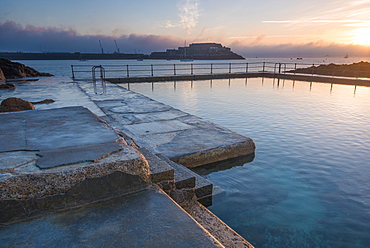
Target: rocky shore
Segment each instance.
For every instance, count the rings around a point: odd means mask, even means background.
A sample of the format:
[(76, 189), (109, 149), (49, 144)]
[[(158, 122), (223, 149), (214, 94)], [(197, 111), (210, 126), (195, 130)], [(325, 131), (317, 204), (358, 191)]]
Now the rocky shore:
[(361, 61), (361, 62), (350, 64), (343, 64), (341, 65), (333, 64), (314, 66), (309, 67), (305, 68), (301, 68), (294, 70), (287, 71), (290, 73), (314, 74), (321, 75), (335, 76), (352, 77), (361, 77), (370, 78), (370, 63), (368, 62)]
[(23, 78), (30, 77), (49, 76), (53, 76), (52, 74), (39, 72), (38, 71), (23, 64), (15, 62), (13, 62), (7, 59), (0, 58), (0, 80), (10, 79)]

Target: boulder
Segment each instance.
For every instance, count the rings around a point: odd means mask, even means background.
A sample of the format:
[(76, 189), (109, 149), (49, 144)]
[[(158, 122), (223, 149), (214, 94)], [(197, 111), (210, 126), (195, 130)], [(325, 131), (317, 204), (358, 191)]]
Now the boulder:
[(39, 72), (36, 70), (23, 64), (15, 62), (11, 62), (10, 60), (4, 59), (0, 59), (0, 68), (2, 71), (6, 79), (22, 78), (29, 77), (49, 76), (53, 76), (52, 74)]
[(35, 109), (34, 105), (30, 102), (19, 98), (7, 98), (1, 102), (0, 108), (0, 112), (13, 112), (27, 110), (31, 110)]

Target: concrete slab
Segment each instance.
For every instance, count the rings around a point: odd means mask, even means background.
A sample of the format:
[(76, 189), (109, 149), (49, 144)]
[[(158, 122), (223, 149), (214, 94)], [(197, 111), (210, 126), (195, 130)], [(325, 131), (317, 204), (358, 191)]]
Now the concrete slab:
[[(38, 110), (52, 109), (65, 107), (78, 106), (82, 106), (89, 109), (90, 111), (99, 116), (104, 116), (104, 114), (86, 94), (68, 77), (42, 77), (33, 81), (19, 81), (13, 82), (17, 87), (10, 91), (1, 91), (0, 101), (10, 97), (16, 97), (33, 102), (41, 101), (45, 99), (52, 99), (56, 102), (48, 104), (39, 104), (35, 105), (35, 109)], [(93, 88), (91, 82), (89, 87)]]
[(45, 150), (41, 150), (37, 155), (42, 156), (36, 162), (37, 166), (42, 169), (77, 163), (84, 162), (94, 162), (119, 150), (124, 149), (114, 141), (110, 142), (89, 145), (77, 146)]
[(26, 120), (19, 115), (12, 115), (0, 114), (0, 123), (1, 121), (0, 130), (0, 138), (2, 142), (0, 142), (0, 152), (16, 150), (27, 150), (26, 139)]
[(40, 218), (0, 227), (0, 242), (2, 247), (17, 247), (21, 246), (34, 247), (149, 247), (153, 248), (172, 247), (184, 248), (193, 247), (222, 247), (212, 236), (165, 195), (155, 190), (147, 190), (136, 194), (86, 206), (82, 208), (48, 215)]
[(0, 122), (4, 124), (0, 126), (0, 138), (2, 141), (0, 147), (0, 152), (7, 152), (23, 150), (39, 150), (42, 157), (37, 164), (41, 168), (48, 168), (73, 163), (89, 161), (94, 161), (105, 155), (121, 149), (116, 141), (119, 137), (115, 132), (108, 128), (95, 116), (87, 109), (80, 106), (46, 110), (34, 110), (0, 114)]
[[(132, 92), (119, 86), (114, 87), (107, 82), (107, 96), (111, 99), (104, 101), (102, 96), (97, 97), (93, 95), (87, 84), (83, 82), (78, 82), (79, 86), (93, 99), (98, 99), (94, 102), (110, 117), (110, 122), (131, 137), (140, 147), (144, 147), (156, 154), (163, 154), (172, 160), (188, 167), (193, 167), (254, 153), (255, 147), (253, 140), (210, 122), (157, 102), (140, 94)], [(115, 91), (111, 94), (109, 91)]]
[(138, 150), (141, 152), (148, 162), (149, 164), (151, 181), (154, 183), (158, 183), (168, 181), (173, 181), (174, 179), (174, 169), (169, 165), (167, 163), (160, 159), (146, 148), (139, 148)]

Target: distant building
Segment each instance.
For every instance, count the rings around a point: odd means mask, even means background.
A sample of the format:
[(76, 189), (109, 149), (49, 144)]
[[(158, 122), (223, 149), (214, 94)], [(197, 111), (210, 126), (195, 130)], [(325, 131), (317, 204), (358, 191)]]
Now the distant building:
[(190, 59), (209, 60), (235, 59), (244, 59), (243, 57), (231, 51), (231, 49), (227, 47), (222, 46), (221, 44), (215, 43), (193, 43), (186, 47), (178, 47), (178, 49), (167, 49), (166, 52), (155, 52), (151, 53), (150, 58), (153, 59), (182, 59), (186, 58)]

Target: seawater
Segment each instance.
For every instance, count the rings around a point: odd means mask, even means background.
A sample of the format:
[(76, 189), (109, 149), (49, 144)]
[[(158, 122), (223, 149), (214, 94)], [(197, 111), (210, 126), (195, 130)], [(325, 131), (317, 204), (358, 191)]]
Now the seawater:
[[(370, 247), (370, 97), (370, 88), (320, 83), (260, 78), (248, 79), (237, 79), (131, 84), (129, 88), (161, 102), (211, 121), (251, 138), (255, 141), (257, 148), (254, 160), (249, 163), (235, 163), (231, 168), (214, 172), (203, 171), (203, 175), (215, 184), (213, 205), (208, 208), (254, 245), (258, 247)], [(79, 61), (20, 61), (41, 71), (53, 73), (60, 76), (70, 76), (70, 65)], [(131, 61), (107, 61), (107, 63), (125, 64)], [(105, 61), (89, 61), (84, 63), (105, 64)], [(126, 83), (121, 87), (129, 87)]]
[(254, 161), (244, 164), (235, 164), (233, 168), (203, 175), (215, 184), (213, 204), (209, 209), (254, 245), (258, 247), (370, 247), (370, 88), (286, 80), (256, 78), (252, 79), (240, 79), (204, 81), (131, 84), (130, 89), (148, 96), (154, 99), (221, 125), (255, 140), (257, 148)]
[[(126, 77), (125, 69), (128, 64), (131, 69), (132, 76), (140, 74), (139, 70), (146, 70), (145, 76), (150, 76), (150, 69), (153, 64), (156, 76), (163, 75), (173, 75), (170, 65), (171, 66), (175, 64), (177, 65), (178, 74), (190, 74), (190, 64), (205, 64), (207, 69), (201, 70), (203, 74), (210, 73), (209, 65), (213, 63), (215, 68), (220, 63), (226, 64), (231, 63), (260, 63), (258, 67), (262, 65), (262, 62), (281, 63), (287, 63), (290, 70), (294, 68), (293, 64), (295, 63), (304, 65), (297, 67), (308, 67), (313, 64), (317, 65), (322, 64), (334, 63), (341, 64), (348, 64), (361, 61), (369, 61), (370, 58), (364, 57), (343, 58), (333, 57), (324, 57), (318, 58), (315, 57), (311, 58), (305, 58), (302, 60), (297, 60), (293, 58), (248, 58), (245, 60), (206, 60), (187, 62), (181, 62), (178, 60), (146, 60), (142, 61), (130, 60), (92, 60), (88, 61), (68, 60), (27, 60), (17, 61), (33, 68), (41, 72), (45, 72), (50, 73), (56, 76), (72, 76), (72, 72), (71, 65), (76, 66), (74, 70), (86, 72), (76, 72), (76, 78), (91, 78), (91, 72), (92, 66), (102, 65), (107, 67), (112, 66), (116, 66), (113, 71), (106, 71), (106, 77)], [(228, 73), (228, 65), (218, 66), (227, 69), (219, 72)], [(273, 64), (269, 64), (271, 70), (273, 71)], [(262, 68), (254, 68), (254, 71), (258, 70), (262, 70)], [(249, 70), (253, 70), (253, 65), (251, 65)], [(242, 68), (238, 71), (245, 71)], [(160, 67), (162, 65), (167, 66), (167, 67)], [(182, 70), (181, 68), (188, 68)], [(217, 72), (215, 69), (213, 73)]]

